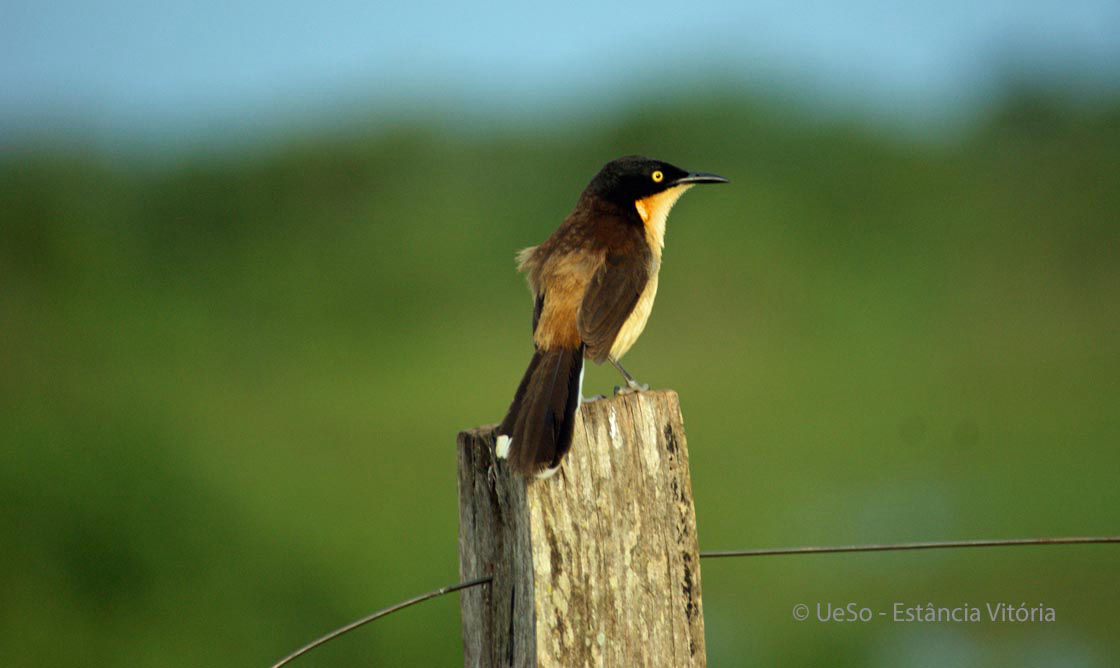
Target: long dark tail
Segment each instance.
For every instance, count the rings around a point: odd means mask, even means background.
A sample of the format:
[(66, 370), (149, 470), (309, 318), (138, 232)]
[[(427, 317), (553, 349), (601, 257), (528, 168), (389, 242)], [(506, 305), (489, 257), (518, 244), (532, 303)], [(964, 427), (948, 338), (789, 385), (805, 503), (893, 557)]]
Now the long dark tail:
[(583, 367), (583, 347), (536, 351), (524, 375), (506, 416), (498, 428), (498, 455), (508, 457), (510, 468), (525, 475), (535, 474), (547, 469), (555, 469), (570, 448), (572, 438), (575, 412), (580, 402), (580, 378)]

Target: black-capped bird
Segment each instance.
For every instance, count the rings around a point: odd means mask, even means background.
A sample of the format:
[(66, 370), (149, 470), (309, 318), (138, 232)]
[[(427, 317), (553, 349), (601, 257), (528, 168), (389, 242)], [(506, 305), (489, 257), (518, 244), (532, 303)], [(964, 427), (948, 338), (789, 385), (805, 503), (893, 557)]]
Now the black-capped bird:
[(609, 360), (622, 374), (627, 384), (622, 392), (646, 390), (618, 363), (644, 330), (656, 294), (667, 216), (678, 198), (694, 184), (728, 182), (722, 177), (707, 173), (686, 171), (668, 163), (640, 156), (627, 156), (607, 163), (585, 188), (574, 210), (544, 243), (519, 252), (518, 268), (526, 273), (534, 301), (532, 324), (535, 351), (497, 434), (496, 451), (516, 472), (546, 477), (557, 471), (571, 444), (575, 412), (581, 399), (584, 357), (599, 364)]

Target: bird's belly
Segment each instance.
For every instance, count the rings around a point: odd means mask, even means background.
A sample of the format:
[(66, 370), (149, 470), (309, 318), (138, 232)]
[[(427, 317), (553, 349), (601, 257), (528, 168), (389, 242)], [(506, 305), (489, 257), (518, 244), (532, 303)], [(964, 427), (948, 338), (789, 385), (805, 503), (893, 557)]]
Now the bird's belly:
[(610, 353), (616, 360), (622, 357), (632, 346), (637, 340), (643, 331), (651, 312), (658, 285), (658, 275), (656, 270), (648, 281), (632, 311), (620, 329), (611, 348)]

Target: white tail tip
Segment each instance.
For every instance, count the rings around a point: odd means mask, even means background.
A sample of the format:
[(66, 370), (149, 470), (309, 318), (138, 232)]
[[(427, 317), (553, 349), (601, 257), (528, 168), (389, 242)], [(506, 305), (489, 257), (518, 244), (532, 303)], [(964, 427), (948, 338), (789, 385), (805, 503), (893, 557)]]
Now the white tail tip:
[(560, 470), (561, 466), (557, 466), (553, 468), (548, 468), (541, 471), (535, 474), (536, 479), (547, 479), (553, 476), (556, 472)]
[(498, 458), (503, 459), (507, 459), (512, 440), (508, 435), (499, 435), (496, 442), (495, 451)]

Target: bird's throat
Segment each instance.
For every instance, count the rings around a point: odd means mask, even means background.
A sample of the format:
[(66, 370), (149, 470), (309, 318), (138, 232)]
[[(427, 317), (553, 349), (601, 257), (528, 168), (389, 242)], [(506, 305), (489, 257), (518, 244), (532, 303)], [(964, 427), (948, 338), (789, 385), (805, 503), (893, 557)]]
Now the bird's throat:
[(647, 242), (657, 258), (660, 258), (662, 249), (664, 245), (664, 237), (667, 217), (673, 206), (683, 193), (690, 188), (692, 184), (685, 184), (670, 188), (654, 195), (634, 201), (635, 207), (646, 229)]

